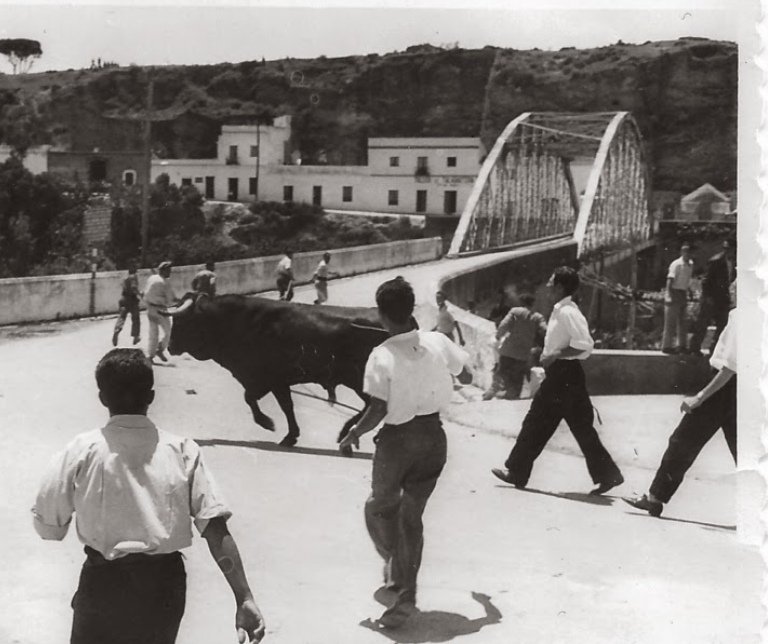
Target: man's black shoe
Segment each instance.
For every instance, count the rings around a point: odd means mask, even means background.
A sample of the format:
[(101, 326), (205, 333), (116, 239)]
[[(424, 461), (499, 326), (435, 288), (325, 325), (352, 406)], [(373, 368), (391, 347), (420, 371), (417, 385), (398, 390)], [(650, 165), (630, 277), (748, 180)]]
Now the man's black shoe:
[(622, 500), (633, 507), (647, 511), (652, 517), (659, 517), (663, 510), (663, 506), (662, 502), (652, 501), (645, 494), (640, 497), (622, 497)]
[(163, 349), (159, 349), (157, 353), (157, 357), (161, 359), (164, 362), (168, 362), (168, 358), (165, 354)]
[(503, 470), (499, 468), (493, 468), (491, 471), (496, 477), (504, 482), (514, 486), (519, 489), (525, 489), (525, 484), (516, 481), (512, 478), (512, 474), (507, 470)]
[(600, 483), (597, 487), (590, 491), (589, 495), (596, 496), (601, 495), (620, 485), (624, 482), (623, 476), (619, 474), (617, 478), (604, 482)]

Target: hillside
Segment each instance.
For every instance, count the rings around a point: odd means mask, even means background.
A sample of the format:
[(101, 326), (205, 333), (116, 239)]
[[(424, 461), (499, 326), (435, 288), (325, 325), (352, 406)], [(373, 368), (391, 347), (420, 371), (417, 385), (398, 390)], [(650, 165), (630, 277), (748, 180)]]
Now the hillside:
[[(411, 47), (405, 52), (329, 59), (260, 61), (202, 66), (171, 66), (155, 68), (155, 108), (162, 110), (164, 120), (153, 125), (153, 146), (157, 155), (171, 157), (213, 157), (220, 124), (252, 122), (258, 116), (294, 114), (294, 145), (306, 163), (314, 161), (323, 150), (329, 163), (365, 163), (365, 139), (370, 136), (481, 136), (488, 146), (510, 120), (523, 111), (632, 111), (645, 137), (655, 189), (688, 191), (707, 181), (726, 191), (736, 188), (737, 45), (688, 37), (677, 41), (614, 45), (595, 49), (548, 51), (521, 51), (488, 47), (479, 50), (441, 49), (426, 45)], [(8, 140), (20, 114), (38, 131), (34, 142), (53, 143), (80, 150), (140, 147), (140, 125), (106, 116), (139, 115), (146, 95), (146, 76), (140, 67), (101, 69), (0, 76), (0, 138)]]

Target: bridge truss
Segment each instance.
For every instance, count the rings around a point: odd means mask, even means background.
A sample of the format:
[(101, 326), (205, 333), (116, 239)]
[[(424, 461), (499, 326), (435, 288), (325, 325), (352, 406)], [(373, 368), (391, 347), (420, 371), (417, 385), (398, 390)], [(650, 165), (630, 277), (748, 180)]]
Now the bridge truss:
[[(626, 245), (648, 239), (651, 229), (648, 205), (648, 180), (641, 136), (636, 123), (628, 112), (578, 113), (530, 112), (520, 115), (505, 128), (485, 160), (459, 221), (449, 252), (452, 256), (497, 250), (550, 238), (573, 236), (577, 243), (580, 256), (593, 251)], [(592, 162), (583, 196), (578, 194), (572, 171), (572, 162), (586, 159)]]

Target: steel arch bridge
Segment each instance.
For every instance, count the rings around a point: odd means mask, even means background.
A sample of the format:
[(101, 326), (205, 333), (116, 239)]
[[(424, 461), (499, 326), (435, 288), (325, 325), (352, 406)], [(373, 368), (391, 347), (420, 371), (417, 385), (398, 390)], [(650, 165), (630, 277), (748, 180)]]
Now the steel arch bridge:
[[(594, 251), (626, 246), (650, 238), (651, 226), (648, 199), (649, 180), (639, 128), (629, 112), (577, 113), (531, 112), (522, 114), (507, 125), (485, 160), (460, 218), (448, 255), (454, 256), (498, 250), (552, 238), (572, 236), (577, 243), (579, 257)], [(578, 195), (572, 172), (572, 161), (585, 158), (593, 159), (583, 195)]]

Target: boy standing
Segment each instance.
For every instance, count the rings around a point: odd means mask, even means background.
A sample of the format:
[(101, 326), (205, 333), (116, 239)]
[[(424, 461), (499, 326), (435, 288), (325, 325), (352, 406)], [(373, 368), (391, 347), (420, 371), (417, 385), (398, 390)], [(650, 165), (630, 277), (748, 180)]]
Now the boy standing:
[(338, 273), (333, 272), (329, 270), (328, 266), (331, 260), (331, 253), (325, 252), (313, 276), (317, 297), (313, 304), (324, 304), (328, 299), (328, 279), (331, 277), (338, 277)]
[(138, 285), (137, 270), (135, 265), (132, 262), (128, 267), (128, 276), (124, 279), (122, 287), (121, 297), (119, 301), (119, 314), (114, 328), (112, 340), (113, 347), (117, 345), (118, 338), (123, 328), (126, 318), (130, 313), (131, 319), (131, 335), (135, 346), (140, 340), (140, 325), (139, 302), (140, 294)]
[(359, 445), (359, 437), (375, 428), (383, 421), (384, 425), (374, 440), (376, 449), (373, 460), (372, 491), (365, 505), (365, 518), (368, 531), (376, 549), (385, 562), (384, 584), (387, 589), (395, 593), (394, 603), (380, 616), (379, 622), (383, 627), (394, 628), (403, 624), (415, 608), (417, 575), (420, 566), (423, 546), (422, 514), (446, 461), (446, 439), (439, 414), (450, 402), (453, 393), (452, 376), (459, 374), (468, 358), (467, 354), (441, 333), (413, 330), (412, 319), (414, 296), (411, 285), (400, 277), (381, 284), (375, 295), (381, 321), (391, 337), (372, 351), (366, 364), (363, 390), (372, 397), (363, 415), (340, 444), (341, 451)]
[(291, 250), (286, 250), (283, 257), (279, 262), (276, 269), (277, 278), (276, 283), (280, 300), (291, 301), (294, 295), (293, 286), (294, 276), (292, 266), (292, 258), (293, 254)]
[(246, 579), (237, 546), (225, 523), (232, 514), (219, 498), (214, 481), (206, 471), (200, 449), (194, 441), (158, 430), (145, 414), (154, 398), (152, 366), (139, 349), (114, 349), (104, 356), (95, 369), (100, 401), (109, 409), (110, 419), (104, 428), (78, 435), (52, 462), (45, 475), (33, 511), (35, 529), (43, 539), (63, 540), (75, 513), (78, 536), (85, 546), (86, 558), (72, 605), (74, 611), (71, 644), (174, 644), (185, 605), (186, 575), (180, 550), (192, 544), (191, 519), (207, 542), (211, 553), (232, 588), (237, 604), (235, 623), (240, 641), (260, 641), (264, 634), (264, 623)]

